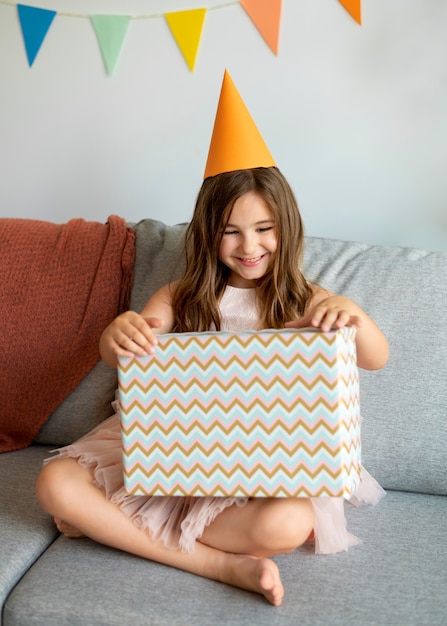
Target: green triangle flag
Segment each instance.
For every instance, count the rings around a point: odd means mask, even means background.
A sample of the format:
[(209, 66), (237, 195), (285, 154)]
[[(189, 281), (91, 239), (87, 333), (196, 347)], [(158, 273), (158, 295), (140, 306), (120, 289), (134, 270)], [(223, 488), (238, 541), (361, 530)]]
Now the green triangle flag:
[(43, 41), (50, 27), (53, 20), (56, 15), (56, 11), (52, 11), (24, 5), (18, 4), (17, 8), (26, 50), (29, 66), (31, 67), (39, 51)]
[(89, 15), (90, 19), (96, 33), (108, 74), (111, 75), (115, 69), (127, 31), (129, 22), (131, 18), (130, 16), (102, 15)]

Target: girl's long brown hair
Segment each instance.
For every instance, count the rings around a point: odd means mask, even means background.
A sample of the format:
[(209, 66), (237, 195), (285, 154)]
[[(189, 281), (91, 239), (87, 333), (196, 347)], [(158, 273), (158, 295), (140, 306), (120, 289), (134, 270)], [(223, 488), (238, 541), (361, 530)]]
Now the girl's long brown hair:
[(205, 179), (198, 195), (193, 217), (187, 229), (185, 243), (186, 269), (173, 297), (174, 321), (174, 330), (178, 332), (207, 331), (214, 325), (216, 331), (221, 329), (219, 306), (229, 275), (228, 269), (219, 259), (219, 249), (222, 237), (236, 200), (248, 192), (257, 192), (269, 206), (275, 221), (278, 244), (274, 260), (267, 274), (258, 281), (257, 290), (262, 328), (283, 328), (285, 322), (302, 315), (313, 292), (300, 270), (304, 236), (302, 222), (295, 197), (287, 181), (277, 168), (269, 167), (229, 172)]

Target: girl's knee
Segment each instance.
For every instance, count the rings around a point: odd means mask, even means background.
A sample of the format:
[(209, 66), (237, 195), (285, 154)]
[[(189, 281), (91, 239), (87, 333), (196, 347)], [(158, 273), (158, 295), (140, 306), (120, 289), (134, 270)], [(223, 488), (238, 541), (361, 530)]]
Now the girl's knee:
[(264, 506), (261, 505), (256, 525), (253, 530), (258, 543), (263, 544), (266, 551), (272, 554), (291, 552), (301, 545), (306, 542), (314, 527), (314, 512), (310, 500), (304, 498), (266, 500)]
[(69, 484), (76, 472), (78, 465), (74, 459), (56, 459), (42, 467), (36, 481), (36, 493), (39, 501), (43, 509), (53, 515), (59, 509), (59, 505), (69, 496)]
[(59, 461), (53, 461), (43, 466), (36, 480), (36, 493), (42, 508), (48, 512), (51, 512), (51, 503), (56, 493), (61, 489), (57, 487), (60, 477)]

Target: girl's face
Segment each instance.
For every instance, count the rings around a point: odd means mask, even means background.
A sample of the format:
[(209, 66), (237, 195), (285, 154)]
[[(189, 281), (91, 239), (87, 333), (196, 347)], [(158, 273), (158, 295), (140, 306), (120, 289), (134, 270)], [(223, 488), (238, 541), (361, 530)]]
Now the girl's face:
[(242, 196), (235, 202), (221, 241), (219, 251), (219, 260), (230, 269), (228, 284), (234, 287), (245, 288), (255, 287), (258, 279), (264, 276), (274, 258), (277, 248), (277, 231), (275, 221), (268, 206), (262, 197), (257, 192), (248, 192)]

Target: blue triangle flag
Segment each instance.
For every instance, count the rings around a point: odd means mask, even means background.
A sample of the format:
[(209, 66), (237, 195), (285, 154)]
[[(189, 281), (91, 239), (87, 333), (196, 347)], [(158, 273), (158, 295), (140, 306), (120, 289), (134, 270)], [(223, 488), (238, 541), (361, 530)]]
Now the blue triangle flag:
[(49, 10), (18, 4), (17, 7), (29, 65), (31, 67), (46, 35), (57, 12)]

